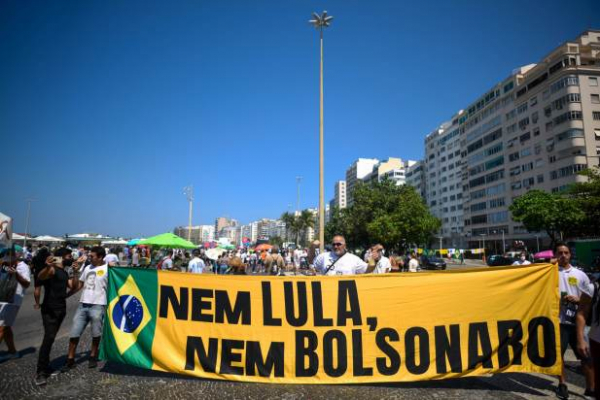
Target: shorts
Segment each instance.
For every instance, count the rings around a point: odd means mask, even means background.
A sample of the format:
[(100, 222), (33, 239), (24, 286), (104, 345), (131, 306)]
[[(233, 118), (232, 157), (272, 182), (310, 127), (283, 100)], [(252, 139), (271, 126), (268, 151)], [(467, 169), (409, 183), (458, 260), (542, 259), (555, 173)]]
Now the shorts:
[(560, 331), (561, 353), (563, 359), (568, 346), (570, 346), (578, 360), (582, 360), (577, 349), (577, 334), (575, 325), (565, 324), (560, 324)]
[(85, 329), (88, 323), (91, 323), (91, 329), (92, 337), (95, 338), (102, 337), (103, 321), (106, 306), (102, 305), (80, 303), (73, 318), (73, 325), (70, 334), (70, 338), (79, 338)]
[(0, 327), (5, 327), (3, 326), (9, 327), (13, 326), (17, 316), (20, 306), (12, 303), (0, 303)]

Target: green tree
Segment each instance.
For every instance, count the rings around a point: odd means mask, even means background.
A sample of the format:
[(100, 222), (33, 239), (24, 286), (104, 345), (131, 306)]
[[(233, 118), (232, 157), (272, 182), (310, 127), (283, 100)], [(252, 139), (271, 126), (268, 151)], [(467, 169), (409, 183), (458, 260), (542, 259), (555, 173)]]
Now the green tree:
[(579, 174), (588, 178), (585, 182), (578, 182), (571, 185), (564, 195), (570, 198), (578, 204), (580, 209), (585, 213), (585, 220), (580, 224), (580, 232), (585, 235), (595, 235), (598, 231), (598, 221), (600, 221), (600, 168), (596, 167), (579, 172)]
[(269, 242), (271, 245), (278, 246), (280, 249), (283, 245), (283, 238), (282, 238), (279, 236), (274, 236), (269, 238)]
[(509, 208), (512, 214), (514, 221), (522, 222), (525, 228), (530, 232), (534, 232), (545, 231), (551, 239), (552, 245), (558, 241), (569, 237), (577, 232), (585, 218), (585, 214), (579, 206), (576, 201), (560, 194), (553, 194), (540, 190), (532, 190), (515, 199)]
[(370, 184), (358, 183), (354, 189), (352, 206), (342, 210), (333, 210), (330, 220), (329, 227), (325, 229), (329, 237), (336, 232), (344, 235), (349, 246), (355, 248), (366, 248), (375, 243), (380, 243), (390, 250), (403, 251), (411, 244), (426, 244), (441, 226), (440, 221), (431, 214), (420, 196), (413, 187), (407, 185), (397, 186), (391, 179)]
[(285, 223), (286, 239), (287, 243), (288, 241), (289, 243), (292, 238), (296, 238), (296, 223), (295, 225), (296, 220), (295, 215), (289, 212), (286, 212), (281, 215), (280, 220)]
[(300, 236), (304, 237), (307, 229), (314, 228), (315, 222), (315, 218), (313, 213), (308, 210), (304, 210), (298, 215), (287, 212), (281, 215), (280, 220), (284, 222), (286, 226), (286, 237), (288, 241), (292, 237), (294, 238), (297, 245), (301, 243)]

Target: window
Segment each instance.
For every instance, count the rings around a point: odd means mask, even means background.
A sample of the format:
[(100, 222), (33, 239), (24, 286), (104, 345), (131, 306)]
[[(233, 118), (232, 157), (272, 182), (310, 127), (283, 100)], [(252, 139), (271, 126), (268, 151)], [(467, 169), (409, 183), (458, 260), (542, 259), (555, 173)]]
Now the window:
[(542, 144), (540, 143), (536, 143), (534, 147), (534, 152), (537, 156), (538, 155), (541, 153), (542, 149)]
[(540, 129), (536, 127), (536, 128), (533, 129), (533, 136), (535, 137), (540, 135)]
[(521, 169), (520, 166), (516, 166), (516, 167), (511, 168), (509, 174), (511, 176), (515, 176), (520, 174), (521, 173)]
[(593, 111), (593, 120), (600, 121), (600, 112), (598, 111)]
[(598, 86), (598, 79), (595, 77), (591, 77), (587, 78), (589, 79), (589, 86)]
[(517, 107), (517, 113), (520, 114), (521, 114), (527, 111), (528, 107), (528, 104), (525, 102)]
[(582, 118), (582, 112), (580, 111), (571, 111), (564, 113), (554, 118), (553, 122), (555, 126), (571, 120), (581, 120)]
[(552, 113), (552, 107), (550, 106), (548, 106), (544, 108), (544, 113), (545, 117), (550, 117)]
[(557, 142), (560, 142), (564, 140), (573, 138), (584, 137), (584, 131), (581, 129), (570, 129), (557, 135), (556, 138)]
[(511, 189), (513, 190), (517, 190), (521, 189), (521, 182), (519, 181), (517, 182), (515, 182), (511, 184)]
[(522, 149), (519, 156), (524, 157), (531, 155), (532, 154), (531, 149), (531, 147), (527, 147), (529, 148)]
[(499, 211), (501, 212), (497, 212), (489, 214), (488, 219), (490, 223), (495, 223), (506, 222), (508, 219), (508, 211)]
[(550, 89), (551, 93), (555, 93), (563, 88), (570, 86), (575, 86), (579, 84), (578, 79), (576, 76), (566, 76), (553, 83), (550, 85)]
[(534, 185), (535, 183), (535, 181), (533, 177), (529, 178), (527, 178), (523, 180), (523, 186), (524, 188), (528, 188)]
[(542, 174), (540, 175), (538, 175), (537, 178), (537, 183), (539, 184), (544, 182), (544, 175)]
[(472, 212), (474, 212), (484, 210), (487, 208), (487, 203), (485, 202), (480, 202), (482, 203), (477, 203), (470, 206), (471, 213)]
[(535, 96), (530, 99), (530, 106), (532, 107), (536, 105), (537, 103), (537, 96)]
[[(518, 125), (521, 130), (525, 130), (529, 124), (530, 122), (529, 117), (526, 117), (518, 122)], [(579, 119), (581, 119), (580, 117)]]
[(587, 168), (587, 164), (574, 164), (576, 165), (572, 165), (555, 170), (550, 172), (550, 179), (553, 180), (573, 175), (580, 171)]
[(525, 172), (529, 171), (533, 169), (534, 164), (535, 163), (531, 162), (522, 165), (522, 171)]
[(505, 199), (503, 198), (497, 198), (489, 201), (489, 208), (496, 208), (501, 207), (505, 205)]
[(531, 115), (531, 120), (533, 124), (534, 122), (534, 124), (538, 122), (538, 113), (537, 111), (535, 112)]
[(600, 104), (600, 95), (598, 94), (591, 94), (591, 102), (595, 104)]
[(516, 152), (509, 155), (509, 160), (510, 162), (515, 161), (519, 159), (519, 152)]
[(532, 133), (528, 132), (519, 137), (519, 139), (521, 143), (522, 144), (531, 138), (531, 134)]

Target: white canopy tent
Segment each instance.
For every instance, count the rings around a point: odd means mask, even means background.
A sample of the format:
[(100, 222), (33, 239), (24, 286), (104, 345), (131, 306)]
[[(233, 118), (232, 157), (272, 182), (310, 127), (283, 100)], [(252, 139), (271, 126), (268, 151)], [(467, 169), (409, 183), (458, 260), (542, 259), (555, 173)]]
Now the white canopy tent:
[(124, 246), (127, 245), (128, 241), (120, 239), (113, 239), (111, 240), (102, 241), (101, 244), (103, 245), (120, 245)]
[(47, 235), (41, 235), (43, 236), (38, 236), (30, 240), (40, 242), (53, 243), (64, 242), (65, 240), (61, 238), (51, 236)]

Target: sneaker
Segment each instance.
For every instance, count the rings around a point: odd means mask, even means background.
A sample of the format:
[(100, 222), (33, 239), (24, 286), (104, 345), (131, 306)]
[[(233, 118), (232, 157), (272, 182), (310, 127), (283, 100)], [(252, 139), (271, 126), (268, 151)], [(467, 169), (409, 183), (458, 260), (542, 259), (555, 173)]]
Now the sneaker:
[(95, 358), (90, 358), (88, 364), (88, 366), (90, 369), (98, 367), (97, 366), (97, 359)]
[(2, 356), (0, 356), (0, 362), (3, 362), (20, 358), (21, 356), (19, 352), (18, 351), (14, 353), (8, 353)]
[(38, 386), (42, 386), (47, 384), (47, 374), (43, 373), (38, 373), (36, 376), (35, 381), (35, 385)]
[(569, 398), (569, 394), (568, 389), (566, 384), (559, 384), (556, 390), (556, 396), (560, 399), (567, 399)]
[(66, 363), (63, 366), (60, 370), (61, 373), (65, 373), (68, 372), (75, 367), (74, 359), (67, 359)]

